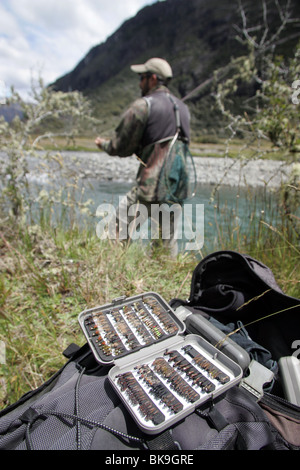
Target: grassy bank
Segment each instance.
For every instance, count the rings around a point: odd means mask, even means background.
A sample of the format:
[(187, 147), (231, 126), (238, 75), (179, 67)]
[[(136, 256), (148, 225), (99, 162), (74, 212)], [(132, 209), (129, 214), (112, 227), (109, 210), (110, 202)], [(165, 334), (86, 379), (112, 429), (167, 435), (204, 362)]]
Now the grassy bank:
[(84, 309), (108, 302), (121, 295), (131, 295), (150, 290), (158, 290), (167, 300), (178, 295), (186, 297), (188, 293), (189, 275), (195, 263), (191, 258), (181, 256), (179, 260), (171, 260), (162, 254), (150, 258), (136, 243), (128, 247), (99, 241), (96, 235), (75, 230), (69, 233), (56, 230), (50, 232), (37, 227), (15, 229), (12, 225), (1, 233), (0, 245), (1, 249), (0, 284), (0, 340), (6, 345), (6, 364), (0, 366), (0, 408), (13, 402), (25, 392), (38, 386), (65, 362), (62, 352), (72, 342), (83, 345), (84, 339), (77, 321), (78, 314)]
[[(0, 244), (0, 340), (5, 346), (5, 364), (0, 365), (0, 409), (12, 403), (29, 390), (39, 386), (65, 362), (62, 352), (72, 342), (82, 345), (85, 341), (76, 317), (82, 310), (106, 303), (121, 295), (132, 295), (152, 290), (161, 294), (167, 301), (174, 297), (188, 298), (192, 272), (205, 252), (180, 254), (177, 259), (171, 259), (159, 250), (150, 256), (137, 242), (129, 246), (123, 246), (108, 241), (100, 241), (93, 231), (73, 229), (68, 231), (46, 225), (27, 226), (17, 225), (3, 219)], [(300, 297), (300, 261), (294, 233), (288, 225), (275, 228), (262, 224), (250, 227), (249, 236), (239, 236), (237, 229), (231, 228), (231, 236), (226, 237), (216, 222), (215, 232), (218, 240), (216, 249), (234, 249), (251, 255), (268, 265), (272, 270), (278, 283), (287, 294)]]

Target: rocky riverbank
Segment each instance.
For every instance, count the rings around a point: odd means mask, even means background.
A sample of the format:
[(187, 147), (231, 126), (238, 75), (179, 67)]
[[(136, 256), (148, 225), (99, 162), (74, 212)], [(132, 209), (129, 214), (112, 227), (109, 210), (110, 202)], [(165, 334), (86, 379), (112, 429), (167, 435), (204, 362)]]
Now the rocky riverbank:
[[(240, 160), (229, 158), (220, 158), (204, 156), (198, 156), (194, 158), (198, 183), (204, 183), (213, 185), (218, 184), (223, 184), (231, 186), (238, 186), (261, 187), (266, 185), (270, 188), (275, 188), (279, 187), (281, 183), (287, 181), (292, 171), (292, 165), (287, 165), (284, 161), (262, 160)], [(64, 161), (64, 165), (70, 169), (78, 171), (83, 178), (99, 178), (99, 180), (107, 180), (133, 182), (139, 166), (138, 160), (134, 157), (124, 158), (112, 157), (100, 152), (93, 153), (81, 152), (63, 152)]]
[[(46, 163), (41, 153), (36, 157), (28, 157), (29, 167), (29, 172), (34, 179), (42, 181), (49, 173), (58, 175), (62, 173), (64, 177), (77, 175), (79, 178), (94, 179), (101, 181), (122, 181), (130, 183), (135, 181), (135, 177), (140, 163), (135, 156), (127, 158), (112, 157), (102, 152), (82, 152), (64, 151), (59, 153), (57, 157)], [(269, 189), (278, 187), (289, 179), (293, 166), (282, 161), (264, 160), (241, 160), (229, 158), (213, 157), (201, 155), (194, 157), (198, 183), (214, 185), (218, 184), (227, 185), (233, 187), (239, 186), (244, 187), (262, 187), (266, 185)], [(0, 151), (0, 166), (5, 165), (5, 154)]]

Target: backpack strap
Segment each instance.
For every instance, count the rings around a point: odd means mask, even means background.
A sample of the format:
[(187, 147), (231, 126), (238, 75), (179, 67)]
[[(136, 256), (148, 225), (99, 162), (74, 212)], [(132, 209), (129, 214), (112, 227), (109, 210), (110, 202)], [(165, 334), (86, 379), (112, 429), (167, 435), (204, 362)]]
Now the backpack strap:
[(152, 439), (151, 440), (147, 440), (147, 447), (151, 450), (176, 450), (180, 449), (179, 444), (173, 440), (172, 433), (169, 429), (156, 436)]

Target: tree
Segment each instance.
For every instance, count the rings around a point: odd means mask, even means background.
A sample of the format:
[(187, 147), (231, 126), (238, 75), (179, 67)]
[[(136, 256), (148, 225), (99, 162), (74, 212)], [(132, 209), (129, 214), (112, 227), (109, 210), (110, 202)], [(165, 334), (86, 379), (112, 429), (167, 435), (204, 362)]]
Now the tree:
[[(0, 163), (1, 168), (2, 203), (12, 216), (18, 218), (22, 216), (27, 205), (26, 194), (28, 187), (28, 155), (35, 155), (39, 144), (42, 139), (53, 139), (59, 136), (63, 136), (73, 140), (79, 131), (89, 123), (93, 122), (91, 107), (87, 99), (79, 92), (72, 92), (68, 93), (56, 92), (44, 86), (42, 79), (39, 79), (37, 84), (32, 84), (30, 102), (25, 102), (16, 91), (12, 88), (11, 96), (7, 101), (6, 105), (18, 104), (22, 111), (22, 117), (17, 116), (10, 124), (2, 118), (0, 122), (0, 143), (3, 157)], [(42, 156), (46, 159), (53, 158), (53, 154), (47, 152)]]
[[(285, 35), (286, 26), (292, 23), (296, 26), (296, 31), (292, 34), (293, 38), (300, 37), (299, 27), (300, 19), (291, 17), (290, 0), (285, 1), (273, 0), (272, 5), (277, 13), (277, 28), (271, 28), (268, 21), (268, 6), (265, 0), (261, 1), (262, 16), (260, 24), (250, 25), (246, 11), (241, 0), (238, 0), (241, 18), (241, 25), (234, 26), (237, 32), (236, 40), (247, 46), (248, 54), (237, 59), (232, 60), (230, 65), (231, 75), (222, 81), (216, 80), (216, 91), (215, 95), (219, 108), (224, 116), (228, 118), (228, 128), (231, 132), (231, 136), (241, 133), (253, 140), (267, 139), (276, 147), (293, 153), (299, 149), (300, 139), (299, 106), (295, 102), (295, 93), (294, 87), (300, 77), (300, 41), (296, 47), (293, 56), (287, 58), (278, 54), (277, 48), (290, 40), (291, 36)], [(234, 96), (245, 82), (251, 85), (254, 94), (243, 102), (243, 114), (233, 113), (231, 104)]]
[[(237, 40), (247, 46), (248, 54), (237, 59), (232, 60), (228, 67), (232, 71), (231, 75), (222, 81), (218, 81), (218, 70), (216, 74), (216, 101), (222, 113), (228, 120), (227, 128), (230, 133), (225, 151), (229, 152), (231, 140), (237, 135), (241, 135), (245, 138), (238, 157), (246, 161), (250, 158), (260, 158), (270, 151), (280, 151), (280, 158), (294, 164), (290, 179), (282, 188), (281, 195), (281, 208), (283, 214), (291, 225), (299, 239), (299, 216), (295, 214), (299, 208), (300, 186), (300, 176), (298, 159), (300, 150), (300, 101), (298, 97), (300, 93), (300, 40), (296, 46), (292, 54), (288, 57), (278, 54), (277, 48), (292, 38), (285, 34), (286, 25), (293, 23), (297, 31), (293, 34), (293, 38), (299, 38), (300, 19), (292, 17), (289, 0), (284, 3), (277, 0), (272, 1), (278, 15), (277, 28), (271, 29), (268, 22), (268, 7), (265, 0), (261, 1), (262, 12), (261, 23), (251, 26), (241, 0), (238, 0), (241, 17), (241, 26), (236, 26)], [(247, 97), (240, 108), (244, 113), (236, 113), (232, 106), (232, 102), (241, 85), (246, 83), (250, 85), (254, 91), (251, 97)], [(271, 143), (271, 149), (262, 145), (263, 141)]]

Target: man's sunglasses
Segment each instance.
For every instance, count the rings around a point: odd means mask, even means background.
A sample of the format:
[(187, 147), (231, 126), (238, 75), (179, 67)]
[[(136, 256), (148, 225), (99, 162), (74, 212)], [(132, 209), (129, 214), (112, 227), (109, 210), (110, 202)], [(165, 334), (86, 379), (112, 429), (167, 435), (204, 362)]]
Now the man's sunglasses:
[(140, 81), (142, 81), (146, 78), (149, 78), (154, 74), (150, 73), (143, 73), (145, 74), (140, 74)]

